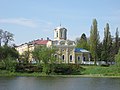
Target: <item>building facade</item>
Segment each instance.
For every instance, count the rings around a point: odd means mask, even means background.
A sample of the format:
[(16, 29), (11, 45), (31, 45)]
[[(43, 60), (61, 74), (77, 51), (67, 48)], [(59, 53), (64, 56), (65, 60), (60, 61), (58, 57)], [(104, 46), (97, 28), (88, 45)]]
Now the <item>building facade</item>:
[(78, 48), (76, 48), (76, 44), (75, 41), (69, 40), (67, 38), (67, 29), (64, 27), (58, 26), (60, 27), (55, 28), (54, 31), (54, 39), (55, 40), (51, 41), (51, 46), (54, 46), (58, 48), (58, 52), (62, 55), (60, 56), (56, 54), (55, 56), (60, 59), (62, 63), (68, 63), (77, 64), (81, 64), (85, 61), (89, 61), (90, 59), (90, 52), (84, 49)]
[[(90, 52), (84, 49), (78, 48), (76, 48), (76, 44), (75, 41), (69, 40), (67, 38), (67, 29), (65, 27), (59, 26), (58, 28), (57, 26), (54, 30), (54, 40), (49, 40), (47, 37), (47, 40), (40, 39), (32, 41), (28, 43), (23, 44), (19, 46), (16, 48), (20, 54), (21, 55), (22, 55), (24, 51), (33, 51), (35, 47), (35, 46), (40, 45), (48, 47), (55, 47), (59, 50), (57, 52), (61, 54), (59, 56), (56, 52), (55, 56), (57, 60), (58, 58), (60, 64), (61, 63), (66, 63), (77, 64), (81, 64), (85, 62), (83, 61), (90, 61)], [(31, 54), (29, 61), (32, 61), (33, 59)]]

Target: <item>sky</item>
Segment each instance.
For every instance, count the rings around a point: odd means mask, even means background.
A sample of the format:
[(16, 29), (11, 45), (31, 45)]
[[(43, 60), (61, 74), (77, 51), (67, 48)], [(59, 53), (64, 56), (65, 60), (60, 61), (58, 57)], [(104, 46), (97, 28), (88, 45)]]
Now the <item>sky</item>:
[(114, 35), (115, 37), (115, 33), (117, 26), (119, 29), (119, 33), (120, 31), (120, 0), (0, 0), (0, 29), (3, 29), (4, 31), (8, 31), (14, 34), (14, 43), (17, 45), (28, 42), (34, 40), (43, 38), (45, 39), (48, 37), (53, 40), (54, 38), (53, 36), (54, 32), (53, 32), (55, 28), (61, 24), (61, 25), (67, 29), (67, 31), (68, 39), (73, 40), (74, 40), (78, 37), (80, 37), (82, 33), (85, 33), (88, 38), (90, 35), (90, 29), (93, 20), (95, 17), (98, 23), (98, 29), (100, 36), (101, 40), (102, 40), (104, 33), (104, 28), (107, 22), (110, 26), (110, 31), (113, 37)]

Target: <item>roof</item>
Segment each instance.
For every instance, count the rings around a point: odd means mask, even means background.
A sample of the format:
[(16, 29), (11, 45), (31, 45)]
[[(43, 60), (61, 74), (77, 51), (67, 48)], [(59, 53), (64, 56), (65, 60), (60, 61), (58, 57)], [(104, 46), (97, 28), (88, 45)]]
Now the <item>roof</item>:
[(65, 27), (59, 26), (54, 29), (63, 29), (67, 30)]
[(45, 45), (48, 43), (48, 40), (36, 40), (32, 42), (32, 44)]
[(89, 51), (85, 49), (81, 48), (75, 48), (74, 52), (84, 52), (82, 53), (86, 52), (84, 53), (89, 53)]

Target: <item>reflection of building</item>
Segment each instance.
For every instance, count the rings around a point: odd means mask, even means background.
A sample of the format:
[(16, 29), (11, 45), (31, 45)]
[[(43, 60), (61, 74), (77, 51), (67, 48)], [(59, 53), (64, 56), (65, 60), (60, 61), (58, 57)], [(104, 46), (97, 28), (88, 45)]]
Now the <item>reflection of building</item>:
[[(28, 51), (33, 51), (35, 46), (38, 45), (43, 45), (48, 47), (55, 46), (57, 49), (58, 47), (58, 52), (61, 54), (59, 55), (58, 56), (56, 52), (55, 56), (58, 60), (59, 58), (59, 62), (66, 63), (82, 63), (87, 60), (87, 61), (91, 60), (88, 58), (90, 58), (90, 54), (89, 51), (88, 51), (84, 49), (79, 48), (75, 48), (76, 46), (75, 41), (69, 40), (67, 38), (67, 29), (61, 26), (60, 26), (54, 29), (54, 40), (49, 40), (47, 37), (47, 40), (42, 40), (44, 39), (39, 40), (35, 40), (31, 42), (24, 44), (21, 45), (17, 47), (17, 49), (21, 55), (24, 51), (30, 50)], [(32, 58), (29, 59), (32, 60)]]

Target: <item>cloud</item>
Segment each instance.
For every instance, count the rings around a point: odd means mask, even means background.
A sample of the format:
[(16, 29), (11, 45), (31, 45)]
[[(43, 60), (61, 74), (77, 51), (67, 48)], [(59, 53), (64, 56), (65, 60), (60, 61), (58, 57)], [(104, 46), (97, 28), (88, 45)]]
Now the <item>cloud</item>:
[(22, 25), (23, 26), (35, 28), (38, 26), (37, 22), (34, 21), (34, 20), (23, 18), (10, 18), (6, 19), (0, 19), (0, 23), (11, 24)]

